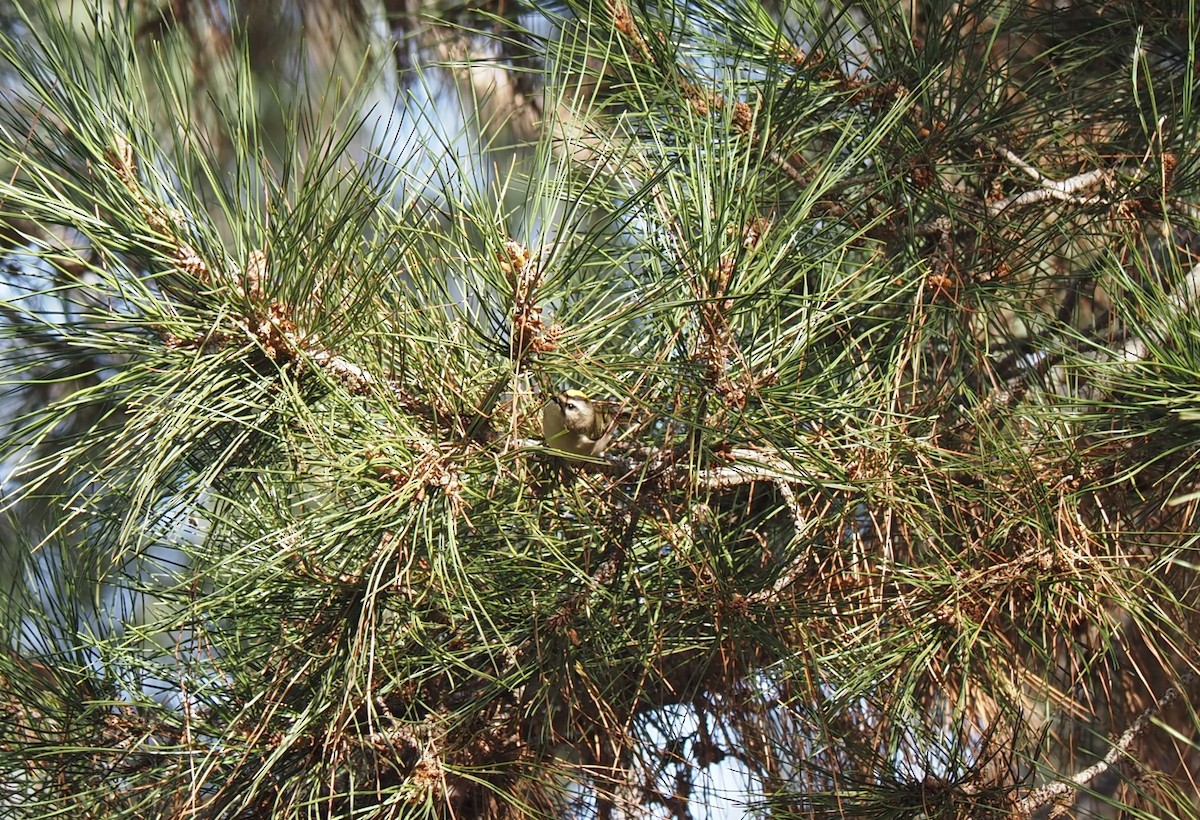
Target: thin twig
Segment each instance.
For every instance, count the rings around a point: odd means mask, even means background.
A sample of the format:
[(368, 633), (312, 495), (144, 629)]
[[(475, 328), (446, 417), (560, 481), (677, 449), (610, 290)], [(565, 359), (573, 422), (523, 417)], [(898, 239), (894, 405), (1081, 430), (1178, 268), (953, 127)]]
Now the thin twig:
[(1035, 181), (1040, 183), (1046, 181), (1047, 177), (1034, 167), (1006, 147), (1000, 146), (995, 150), (1011, 163), (1027, 174)]
[(1179, 698), (1181, 688), (1190, 686), (1197, 681), (1197, 674), (1189, 672), (1181, 678), (1178, 687), (1169, 688), (1160, 699), (1143, 711), (1115, 742), (1101, 761), (1065, 780), (1046, 784), (1036, 789), (1015, 805), (1016, 812), (1020, 815), (1026, 815), (1049, 804), (1072, 789), (1086, 785), (1117, 764), (1120, 758), (1129, 754), (1129, 750), (1133, 743), (1147, 728), (1154, 717)]

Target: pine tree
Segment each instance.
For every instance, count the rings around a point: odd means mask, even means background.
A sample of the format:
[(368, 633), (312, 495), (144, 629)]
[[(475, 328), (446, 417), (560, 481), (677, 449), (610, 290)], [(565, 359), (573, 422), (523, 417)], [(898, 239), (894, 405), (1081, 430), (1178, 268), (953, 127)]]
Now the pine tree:
[[(1171, 5), (1059, 2), (937, 4), (712, 2), (429, 5), (244, 1), (236, 4), (17, 5), (5, 15), (0, 380), (4, 383), (0, 693), (0, 813), (23, 817), (825, 817), (1196, 816), (1200, 739), (1196, 591), (1200, 353), (1195, 15)], [(604, 455), (565, 461), (541, 441), (542, 405), (568, 387), (613, 406)]]

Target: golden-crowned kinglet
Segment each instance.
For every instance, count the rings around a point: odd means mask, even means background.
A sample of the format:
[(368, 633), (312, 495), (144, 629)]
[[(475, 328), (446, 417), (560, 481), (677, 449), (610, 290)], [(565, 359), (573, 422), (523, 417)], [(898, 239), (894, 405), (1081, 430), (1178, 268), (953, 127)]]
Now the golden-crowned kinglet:
[(601, 441), (609, 427), (610, 419), (605, 409), (578, 390), (564, 390), (544, 405), (542, 418), (543, 436), (548, 447), (569, 454), (584, 456), (600, 456), (608, 440)]

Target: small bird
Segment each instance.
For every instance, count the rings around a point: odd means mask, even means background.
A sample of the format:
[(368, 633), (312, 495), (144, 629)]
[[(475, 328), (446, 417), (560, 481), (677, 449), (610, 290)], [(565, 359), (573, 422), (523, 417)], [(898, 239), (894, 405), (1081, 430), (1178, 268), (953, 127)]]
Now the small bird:
[(543, 435), (548, 447), (568, 454), (580, 456), (600, 456), (608, 442), (606, 436), (611, 420), (605, 409), (578, 390), (570, 389), (559, 393), (544, 406), (542, 419)]

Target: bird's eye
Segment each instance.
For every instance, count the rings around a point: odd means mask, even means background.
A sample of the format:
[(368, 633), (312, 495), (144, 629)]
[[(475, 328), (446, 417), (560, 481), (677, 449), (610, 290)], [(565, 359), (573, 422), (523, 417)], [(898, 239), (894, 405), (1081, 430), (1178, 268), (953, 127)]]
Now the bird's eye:
[(568, 411), (572, 411), (576, 409), (576, 404), (572, 401), (568, 401), (565, 407)]

